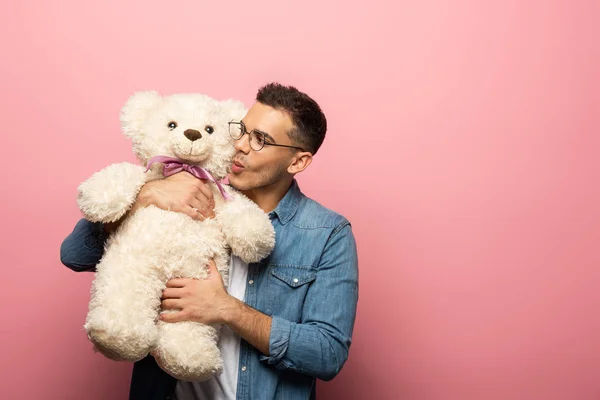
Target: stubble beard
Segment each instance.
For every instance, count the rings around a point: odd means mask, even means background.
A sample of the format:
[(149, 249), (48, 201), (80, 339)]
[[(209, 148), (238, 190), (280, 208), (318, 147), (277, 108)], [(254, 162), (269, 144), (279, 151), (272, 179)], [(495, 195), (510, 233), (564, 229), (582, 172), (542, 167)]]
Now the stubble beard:
[(283, 165), (278, 165), (278, 166), (268, 169), (262, 171), (247, 181), (235, 182), (235, 178), (232, 183), (230, 176), (230, 186), (240, 191), (250, 191), (265, 188), (278, 182), (284, 178), (287, 167)]

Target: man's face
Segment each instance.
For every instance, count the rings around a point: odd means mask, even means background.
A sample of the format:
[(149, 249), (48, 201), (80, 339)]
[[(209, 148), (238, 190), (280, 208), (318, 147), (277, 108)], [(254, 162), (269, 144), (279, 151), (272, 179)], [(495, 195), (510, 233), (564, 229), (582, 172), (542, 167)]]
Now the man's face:
[[(243, 135), (243, 137), (235, 142), (236, 153), (229, 178), (230, 184), (239, 190), (246, 191), (257, 189), (272, 185), (287, 177), (287, 170), (295, 151), (289, 148), (265, 145), (259, 152), (250, 148), (249, 135)], [(293, 122), (287, 113), (257, 102), (250, 109), (242, 120), (248, 133), (255, 129), (270, 135), (265, 137), (266, 143), (273, 143), (285, 145), (293, 145), (287, 134), (293, 127)]]

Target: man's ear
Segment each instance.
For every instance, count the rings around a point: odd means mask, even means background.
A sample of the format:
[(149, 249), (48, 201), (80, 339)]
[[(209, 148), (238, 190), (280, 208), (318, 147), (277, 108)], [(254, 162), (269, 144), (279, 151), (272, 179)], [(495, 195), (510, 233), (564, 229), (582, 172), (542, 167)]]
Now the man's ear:
[(142, 125), (148, 113), (160, 104), (162, 97), (155, 91), (143, 91), (134, 93), (127, 101), (121, 110), (120, 118), (122, 131), (126, 137), (131, 138), (139, 134)]
[(287, 172), (291, 174), (296, 174), (303, 171), (311, 164), (313, 155), (309, 152), (299, 152), (293, 157), (292, 162), (287, 168)]

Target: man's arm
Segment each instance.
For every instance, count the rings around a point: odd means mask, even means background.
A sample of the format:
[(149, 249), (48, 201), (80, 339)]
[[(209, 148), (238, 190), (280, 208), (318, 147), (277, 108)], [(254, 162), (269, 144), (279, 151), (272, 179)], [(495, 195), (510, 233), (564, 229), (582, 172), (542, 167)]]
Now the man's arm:
[(233, 330), (264, 354), (269, 354), (269, 337), (271, 329), (271, 318), (250, 307), (227, 293), (221, 276), (214, 262), (212, 260), (208, 266), (209, 276), (202, 280), (187, 278), (178, 278), (169, 280), (163, 293), (161, 306), (163, 310), (178, 310), (178, 312), (161, 314), (160, 319), (166, 322), (193, 321), (210, 324), (215, 323), (228, 325)]
[[(142, 207), (153, 205), (162, 209), (185, 213), (196, 219), (200, 219), (214, 217), (213, 209), (214, 205), (210, 190), (204, 184), (189, 173), (185, 172), (176, 174), (164, 179), (155, 180), (147, 183), (143, 186), (130, 210), (118, 221), (104, 224), (90, 222), (84, 219), (79, 220), (74, 229), (62, 242), (60, 252), (61, 263), (76, 272), (89, 271), (94, 271), (104, 252), (104, 246), (106, 239), (111, 232), (115, 230), (126, 217)], [(193, 211), (193, 208), (198, 208), (199, 212)]]
[(344, 224), (333, 232), (324, 250), (315, 281), (311, 285), (307, 294), (301, 323), (290, 322), (278, 316), (270, 317), (248, 306), (227, 294), (214, 263), (209, 264), (210, 275), (206, 280), (176, 279), (169, 281), (163, 295), (162, 309), (181, 310), (175, 313), (161, 314), (161, 319), (167, 322), (191, 320), (206, 323), (226, 323), (243, 338), (264, 354), (260, 359), (280, 369), (289, 369), (324, 380), (332, 380), (341, 369), (347, 358), (355, 319), (358, 296), (358, 264), (355, 240), (349, 224)]
[(106, 236), (103, 224), (90, 222), (84, 219), (80, 219), (70, 234), (63, 240), (60, 250), (60, 259), (63, 264), (75, 272), (94, 271), (104, 252), (104, 244)]
[(91, 222), (83, 218), (79, 220), (74, 229), (63, 241), (61, 245), (60, 255), (61, 261), (64, 265), (76, 272), (81, 272), (88, 271), (93, 272), (103, 256), (106, 239), (120, 224), (129, 214), (141, 206), (141, 203), (136, 202), (132, 208), (122, 217), (117, 221), (109, 223)]
[(215, 264), (212, 260), (208, 266), (209, 275), (207, 279), (201, 280), (185, 278), (173, 279), (167, 282), (167, 287), (163, 292), (162, 309), (181, 310), (176, 313), (164, 313), (159, 317), (166, 322), (175, 322), (189, 320), (205, 323), (213, 323), (226, 324), (248, 342), (264, 354), (269, 354), (269, 340), (272, 318), (248, 306), (234, 297), (228, 294), (224, 286), (222, 278), (217, 269)]
[(277, 316), (273, 316), (269, 340), (269, 356), (261, 356), (261, 361), (267, 362), (279, 369), (289, 369), (324, 380), (331, 380), (338, 374), (347, 359), (355, 320), (358, 297), (358, 259), (355, 240), (349, 222), (337, 227), (330, 237), (325, 247), (317, 273), (317, 277), (308, 290), (300, 323), (292, 322)]
[(262, 313), (233, 297), (229, 308), (224, 314), (224, 322), (234, 331), (262, 353), (266, 355), (270, 354), (269, 350), (270, 344), (269, 340), (272, 324), (272, 317)]

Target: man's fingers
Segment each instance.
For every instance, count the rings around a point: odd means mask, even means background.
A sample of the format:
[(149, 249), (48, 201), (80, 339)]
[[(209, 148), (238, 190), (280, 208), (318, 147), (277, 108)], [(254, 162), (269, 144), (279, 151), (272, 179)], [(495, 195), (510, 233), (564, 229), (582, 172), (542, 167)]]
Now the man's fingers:
[(193, 207), (190, 206), (186, 211), (186, 214), (195, 220), (202, 221), (206, 218), (205, 217), (200, 209)]
[[(197, 184), (196, 188), (197, 187), (200, 192), (209, 204), (214, 207), (214, 198), (213, 193), (210, 187), (202, 180), (198, 180)], [(202, 200), (202, 197), (198, 199)]]
[(202, 213), (205, 217), (206, 218), (213, 218), (215, 217), (214, 208), (210, 208), (210, 207), (204, 211), (202, 211)]
[(186, 171), (182, 171), (163, 179), (164, 193), (162, 197), (168, 200), (162, 202), (170, 206), (161, 208), (184, 213), (196, 220), (202, 221), (207, 218), (214, 218), (214, 207), (215, 205), (212, 191), (210, 186), (203, 182), (203, 180), (198, 179)]
[(185, 286), (188, 283), (189, 279), (183, 278), (174, 278), (167, 281), (166, 286), (168, 288), (181, 288)]
[(189, 205), (191, 206), (195, 213), (199, 214), (202, 216), (201, 220), (208, 218), (212, 218), (215, 216), (213, 206), (207, 204), (208, 200), (204, 199), (201, 201), (194, 197), (189, 200)]
[(184, 319), (186, 315), (183, 311), (178, 311), (180, 312), (168, 313), (164, 313), (164, 312), (160, 314), (160, 318), (162, 321), (171, 323), (178, 322), (184, 320)]
[(184, 290), (180, 287), (169, 287), (165, 289), (164, 289), (162, 293), (162, 299), (178, 299), (182, 297), (184, 293)]
[(191, 197), (188, 202), (190, 207), (197, 209), (200, 213), (204, 214), (208, 207), (206, 204), (199, 200), (195, 197)]
[(181, 300), (177, 299), (167, 299), (162, 301), (161, 306), (163, 310), (170, 310), (179, 309), (179, 310), (183, 309), (183, 305)]
[(210, 218), (214, 217), (214, 200), (210, 200), (206, 198), (206, 196), (202, 193), (198, 192), (190, 201), (190, 205), (197, 209), (206, 217)]

